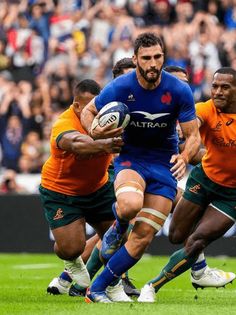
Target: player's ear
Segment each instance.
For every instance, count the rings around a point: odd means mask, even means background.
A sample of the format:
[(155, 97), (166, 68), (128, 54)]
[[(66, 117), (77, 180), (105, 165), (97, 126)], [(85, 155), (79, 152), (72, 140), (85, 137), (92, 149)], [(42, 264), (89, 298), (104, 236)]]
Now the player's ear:
[(133, 62), (137, 67), (137, 58), (135, 54), (132, 56), (132, 60)]
[(79, 102), (74, 100), (73, 103), (74, 108), (77, 112), (80, 108), (80, 103)]

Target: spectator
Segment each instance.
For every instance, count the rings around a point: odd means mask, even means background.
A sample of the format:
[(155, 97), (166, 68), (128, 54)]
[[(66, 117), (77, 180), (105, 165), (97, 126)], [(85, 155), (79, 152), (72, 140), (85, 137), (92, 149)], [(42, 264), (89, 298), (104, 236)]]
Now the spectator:
[(14, 115), (13, 115), (8, 119), (6, 120), (1, 118), (1, 135), (0, 137), (3, 157), (2, 160), (2, 165), (7, 168), (11, 168), (16, 171), (18, 170), (17, 168), (18, 160), (21, 154), (21, 149), (20, 151), (21, 146), (24, 136), (24, 132), (22, 123), (18, 116)]
[(166, 26), (164, 25), (169, 25), (173, 19), (173, 11), (171, 6), (168, 0), (153, 0), (152, 3), (152, 20), (151, 18), (152, 24)]
[(44, 58), (46, 61), (48, 49), (48, 41), (50, 36), (49, 23), (50, 16), (52, 12), (53, 7), (52, 6), (48, 8), (45, 1), (44, 3), (34, 3), (30, 9), (30, 25), (29, 23), (30, 28), (34, 29), (37, 31), (38, 35), (42, 37), (43, 38), (44, 48)]
[(27, 189), (17, 183), (16, 173), (14, 170), (8, 169), (4, 172), (0, 186), (0, 194), (25, 193), (29, 192), (27, 190)]
[(28, 21), (25, 14), (19, 12), (16, 21), (18, 22), (12, 26), (7, 33), (8, 43), (6, 48), (6, 52), (8, 56), (12, 59), (13, 72), (15, 77), (15, 81), (26, 80), (32, 82), (34, 74), (34, 66), (40, 66), (43, 61), (43, 41), (33, 29), (30, 29)]
[(30, 161), (31, 169), (30, 167), (30, 172), (37, 173), (39, 173), (41, 169), (42, 165), (42, 150), (43, 152), (42, 142), (40, 141), (40, 137), (38, 133), (34, 131), (30, 131), (26, 136), (21, 146), (21, 151), (22, 155), (28, 157)]
[(29, 156), (25, 155), (21, 155), (18, 161), (18, 163), (17, 168), (19, 173), (24, 174), (29, 174), (33, 173), (33, 170), (34, 166), (32, 162), (32, 161)]
[[(17, 116), (23, 129), (23, 139), (30, 129), (38, 132), (40, 136), (44, 135), (44, 125), (48, 127), (61, 111), (65, 109), (71, 102), (71, 88), (76, 80), (80, 80), (93, 78), (103, 86), (111, 79), (111, 69), (115, 61), (123, 56), (131, 56), (133, 38), (145, 31), (153, 31), (161, 35), (166, 47), (166, 56), (165, 65), (177, 65), (187, 69), (196, 101), (206, 99), (209, 82), (209, 78), (215, 70), (221, 66), (229, 66), (236, 69), (236, 41), (235, 14), (236, 0), (213, 0), (203, 1), (177, 0), (85, 0), (71, 0), (66, 2), (61, 0), (17, 0), (11, 1), (1, 0), (0, 5), (0, 119), (2, 123), (1, 128), (1, 145), (2, 143), (6, 122), (12, 114)], [(3, 109), (11, 97), (7, 110)], [(5, 149), (2, 148), (4, 162)]]
[(6, 46), (6, 43), (4, 39), (0, 39), (0, 71), (7, 69), (10, 67), (10, 59), (6, 54), (5, 50)]

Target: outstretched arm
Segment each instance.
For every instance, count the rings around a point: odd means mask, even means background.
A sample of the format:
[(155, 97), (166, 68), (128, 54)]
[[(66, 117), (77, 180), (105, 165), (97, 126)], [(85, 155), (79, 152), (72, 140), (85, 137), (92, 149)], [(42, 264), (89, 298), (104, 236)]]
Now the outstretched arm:
[(64, 133), (60, 140), (58, 142), (58, 147), (64, 150), (75, 154), (81, 157), (81, 158), (85, 158), (89, 156), (103, 153), (107, 154), (112, 153), (116, 153), (120, 152), (121, 146), (124, 144), (120, 138), (113, 138), (101, 140), (94, 140), (89, 136), (81, 133), (77, 131), (72, 132)]

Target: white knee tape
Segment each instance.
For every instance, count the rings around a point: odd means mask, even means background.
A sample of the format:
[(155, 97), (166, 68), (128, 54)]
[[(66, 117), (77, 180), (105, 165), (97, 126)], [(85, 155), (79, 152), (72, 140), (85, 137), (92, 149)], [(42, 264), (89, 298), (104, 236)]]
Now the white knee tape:
[(125, 187), (118, 188), (115, 194), (116, 194), (116, 198), (119, 194), (126, 192), (134, 192), (140, 194), (142, 196), (144, 195), (143, 191), (134, 187), (130, 186), (123, 186)]

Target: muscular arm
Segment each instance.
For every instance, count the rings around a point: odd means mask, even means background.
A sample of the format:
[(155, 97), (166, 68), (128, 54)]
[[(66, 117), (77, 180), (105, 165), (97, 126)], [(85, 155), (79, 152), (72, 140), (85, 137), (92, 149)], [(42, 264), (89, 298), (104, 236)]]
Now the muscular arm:
[[(194, 165), (196, 165), (201, 162), (202, 158), (206, 152), (206, 149), (204, 148), (200, 148), (198, 152), (190, 159), (189, 164)], [(185, 142), (180, 144), (179, 145), (179, 149), (180, 153), (183, 152), (185, 146)], [(198, 126), (200, 126), (202, 122), (197, 117)]]
[(81, 113), (80, 119), (81, 121), (81, 123), (84, 128), (88, 133), (89, 134), (91, 134), (91, 129), (92, 123), (95, 117), (98, 113), (93, 99), (85, 106)]
[(64, 150), (75, 154), (85, 158), (89, 155), (97, 154), (102, 153), (116, 153), (120, 152), (121, 147), (123, 143), (121, 139), (113, 138), (101, 140), (94, 140), (89, 136), (76, 131), (73, 132), (65, 133), (59, 141), (57, 146), (63, 150)]
[(173, 176), (175, 176), (177, 180), (180, 180), (184, 175), (186, 170), (186, 166), (192, 158), (192, 157), (196, 155), (199, 149), (201, 141), (200, 135), (199, 133), (197, 120), (196, 119), (191, 121), (183, 123), (180, 123), (181, 131), (182, 129), (183, 137), (186, 139), (185, 144), (183, 150), (180, 154), (174, 155), (172, 157), (170, 162), (175, 164), (171, 169), (172, 173), (173, 171)]
[(186, 160), (188, 163), (192, 158), (192, 157), (196, 155), (199, 150), (200, 144), (201, 144), (201, 140), (199, 132), (197, 119), (191, 121), (183, 123), (180, 123), (180, 126), (183, 133), (184, 138), (186, 139), (184, 148), (181, 154)]

